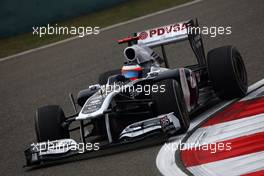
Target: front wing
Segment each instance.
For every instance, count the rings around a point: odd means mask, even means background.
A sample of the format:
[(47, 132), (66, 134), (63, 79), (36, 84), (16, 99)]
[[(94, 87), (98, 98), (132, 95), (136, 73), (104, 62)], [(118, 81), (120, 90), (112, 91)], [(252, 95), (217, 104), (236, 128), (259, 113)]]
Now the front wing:
[[(141, 141), (143, 142), (147, 138), (161, 134), (164, 140), (165, 140), (171, 136), (177, 134), (177, 132), (180, 128), (180, 124), (178, 118), (172, 113), (161, 115), (156, 117), (137, 122), (130, 125), (125, 128), (120, 135), (118, 140), (114, 142), (110, 143), (100, 143), (94, 140), (93, 143), (89, 143), (83, 144), (84, 143), (78, 143), (72, 139), (62, 139), (54, 141), (50, 141), (38, 143), (34, 143), (27, 149), (24, 152), (26, 159), (26, 166), (31, 166), (44, 164), (52, 161), (61, 160), (93, 152), (100, 150), (104, 150), (110, 148), (122, 145), (129, 144)], [(88, 144), (91, 147), (86, 148)], [(80, 149), (80, 144), (82, 146)]]

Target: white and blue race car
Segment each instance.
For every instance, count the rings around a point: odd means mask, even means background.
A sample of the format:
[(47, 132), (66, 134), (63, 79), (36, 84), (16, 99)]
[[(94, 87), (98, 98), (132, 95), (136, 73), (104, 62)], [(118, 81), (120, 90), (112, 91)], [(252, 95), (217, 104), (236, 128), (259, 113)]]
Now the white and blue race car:
[[(71, 133), (76, 130), (80, 130), (80, 139), (83, 144), (94, 144), (95, 149), (102, 149), (113, 146), (125, 144), (148, 138), (154, 135), (161, 134), (165, 138), (187, 132), (190, 124), (190, 118), (202, 111), (213, 102), (223, 99), (228, 99), (236, 97), (243, 97), (247, 91), (247, 73), (240, 53), (234, 46), (224, 46), (210, 50), (206, 59), (203, 43), (200, 33), (192, 32), (192, 29), (198, 27), (198, 22), (193, 20), (173, 24), (135, 33), (134, 36), (120, 40), (119, 43), (127, 43), (128, 47), (124, 51), (125, 62), (121, 70), (111, 70), (104, 73), (99, 76), (98, 84), (93, 85), (86, 89), (79, 92), (76, 103), (71, 93), (70, 98), (76, 113), (69, 117), (65, 117), (63, 110), (57, 105), (50, 105), (38, 108), (35, 120), (37, 143), (30, 146), (25, 152), (27, 166), (31, 166), (80, 154), (79, 150), (76, 146), (77, 142)], [(170, 68), (164, 47), (169, 44), (173, 44), (185, 40), (189, 41), (191, 48), (197, 59), (197, 64), (179, 68)], [(152, 49), (156, 47), (161, 47), (162, 55), (161, 57)], [(76, 121), (79, 125), (76, 128)]]

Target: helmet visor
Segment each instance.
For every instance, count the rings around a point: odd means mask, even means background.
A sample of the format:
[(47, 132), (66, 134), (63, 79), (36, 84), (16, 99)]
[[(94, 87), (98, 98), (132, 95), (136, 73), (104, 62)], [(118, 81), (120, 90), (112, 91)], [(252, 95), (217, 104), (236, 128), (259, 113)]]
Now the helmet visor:
[(139, 76), (139, 71), (133, 70), (123, 70), (122, 73), (126, 78), (138, 78)]

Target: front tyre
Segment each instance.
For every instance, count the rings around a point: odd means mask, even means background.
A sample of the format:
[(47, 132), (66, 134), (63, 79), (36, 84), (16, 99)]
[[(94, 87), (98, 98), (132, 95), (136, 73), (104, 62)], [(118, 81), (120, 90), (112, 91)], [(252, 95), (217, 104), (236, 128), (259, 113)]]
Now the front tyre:
[(177, 116), (181, 126), (181, 129), (177, 132), (179, 132), (179, 134), (187, 132), (188, 129), (190, 125), (189, 113), (188, 112), (184, 97), (181, 86), (179, 84), (176, 80), (172, 79), (169, 79), (159, 82), (159, 85), (164, 85), (165, 91), (166, 92), (162, 92), (152, 93), (152, 98), (154, 101), (156, 105), (156, 110), (158, 115), (165, 114), (167, 114), (171, 112), (174, 112), (176, 116)]
[(35, 127), (37, 139), (38, 142), (44, 142), (50, 140), (57, 140), (67, 138), (70, 136), (69, 132), (67, 128), (62, 126), (62, 124), (65, 120), (65, 116), (64, 113), (60, 107), (61, 106), (55, 105), (47, 105), (49, 106), (44, 106), (37, 109), (36, 113), (35, 122)]

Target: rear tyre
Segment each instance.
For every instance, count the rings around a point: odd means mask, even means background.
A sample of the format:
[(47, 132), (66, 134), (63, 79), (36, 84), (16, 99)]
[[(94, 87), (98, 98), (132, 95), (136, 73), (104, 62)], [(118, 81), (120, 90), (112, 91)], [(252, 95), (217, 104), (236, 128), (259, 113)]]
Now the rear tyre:
[(113, 70), (107, 71), (99, 75), (99, 78), (98, 83), (101, 85), (106, 85), (108, 81), (108, 78), (113, 75), (121, 74), (121, 73), (120, 69), (115, 69), (117, 70)]
[(174, 112), (177, 117), (178, 117), (181, 127), (180, 132), (179, 130), (180, 135), (182, 133), (188, 132), (187, 131), (190, 125), (189, 113), (188, 112), (183, 93), (181, 87), (177, 81), (173, 79), (168, 79), (160, 82), (159, 81), (159, 85), (164, 85), (165, 91), (166, 92), (162, 92), (152, 93), (152, 98), (155, 102), (156, 106), (155, 105), (156, 109), (158, 115), (165, 114), (172, 112)]
[(50, 140), (56, 140), (60, 139), (69, 138), (69, 132), (67, 128), (66, 127), (62, 127), (62, 123), (65, 121), (65, 117), (64, 113), (61, 108), (57, 105), (50, 105), (42, 107), (41, 107), (37, 109), (35, 121), (35, 125), (37, 140), (38, 142), (42, 142)]
[(227, 99), (245, 96), (247, 92), (248, 86), (247, 74), (245, 66), (241, 55), (237, 49), (233, 46), (223, 46), (209, 51), (207, 57), (208, 61), (208, 65), (209, 77), (212, 82), (214, 89), (218, 95), (222, 99)]

